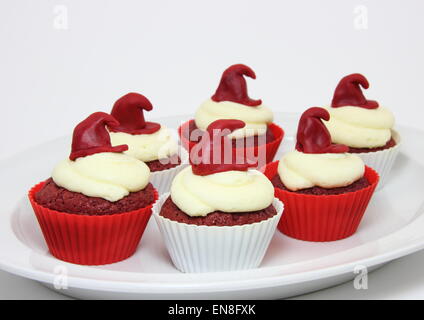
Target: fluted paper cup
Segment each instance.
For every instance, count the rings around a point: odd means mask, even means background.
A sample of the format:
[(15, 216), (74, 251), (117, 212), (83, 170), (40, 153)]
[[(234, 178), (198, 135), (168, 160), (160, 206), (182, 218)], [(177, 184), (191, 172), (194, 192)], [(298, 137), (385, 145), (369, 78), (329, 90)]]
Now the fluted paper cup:
[[(38, 204), (35, 200), (35, 195), (43, 186), (45, 182), (41, 182), (32, 188), (29, 192), (29, 199), (42, 231), (45, 240), (51, 254), (58, 259), (75, 264), (86, 265), (101, 265), (108, 264), (124, 260), (130, 257), (135, 251), (139, 243), (152, 212), (152, 205), (129, 212), (106, 215), (91, 215), (75, 214), (56, 211), (44, 207)], [(159, 198), (155, 189), (155, 201)]]
[(401, 139), (399, 134), (396, 130), (392, 130), (392, 136), (396, 143), (396, 145), (388, 149), (383, 150), (374, 152), (364, 153), (354, 153), (362, 159), (367, 166), (371, 167), (376, 170), (380, 177), (380, 181), (377, 187), (377, 191), (378, 190), (382, 189), (387, 181), (393, 166), (399, 153), (401, 143)]
[(160, 216), (160, 211), (163, 204), (169, 196), (169, 192), (161, 196), (157, 203), (153, 207), (153, 216), (154, 216), (172, 261), (176, 268), (183, 272), (192, 273), (227, 271), (239, 270), (255, 268), (259, 266), (267, 250), (283, 211), (284, 206), (282, 202), (275, 198), (272, 204), (276, 208), (277, 214), (269, 219), (251, 224), (232, 226), (201, 226), (177, 222)]
[[(278, 228), (281, 232), (293, 238), (306, 241), (321, 242), (340, 240), (349, 237), (355, 233), (359, 225), (379, 181), (379, 177), (376, 171), (371, 168), (366, 166), (364, 177), (369, 181), (370, 185), (362, 189), (355, 191), (337, 195), (312, 195), (297, 193), (275, 188), (275, 196), (283, 202), (285, 206), (285, 211), (283, 216), (279, 223)], [(270, 163), (266, 166), (264, 174), (271, 180), (277, 173), (278, 161)]]
[[(269, 128), (272, 132), (275, 138), (274, 140), (268, 143), (258, 146), (247, 147), (241, 148), (233, 148), (233, 153), (238, 157), (240, 156), (248, 158), (252, 158), (251, 160), (255, 161), (261, 156), (259, 155), (264, 155), (264, 163), (268, 163), (273, 161), (276, 153), (284, 137), (284, 130), (280, 127), (274, 123), (269, 124)], [(190, 152), (197, 143), (189, 140), (188, 138), (190, 134), (189, 130), (190, 124), (195, 120), (189, 120), (181, 125), (178, 129), (179, 136), (182, 144), (184, 148)]]
[(189, 159), (188, 152), (184, 149), (180, 147), (180, 156), (181, 162), (178, 166), (168, 169), (160, 171), (151, 172), (150, 177), (150, 181), (157, 190), (160, 195), (164, 193), (169, 192), (173, 180), (177, 174), (185, 168), (188, 164)]

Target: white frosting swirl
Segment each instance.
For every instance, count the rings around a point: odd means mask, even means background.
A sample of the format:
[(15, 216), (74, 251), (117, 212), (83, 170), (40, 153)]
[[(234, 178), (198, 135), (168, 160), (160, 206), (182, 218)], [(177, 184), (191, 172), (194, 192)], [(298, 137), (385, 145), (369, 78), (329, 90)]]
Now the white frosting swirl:
[(112, 146), (127, 144), (129, 148), (125, 153), (142, 161), (147, 162), (167, 158), (177, 153), (178, 147), (176, 142), (167, 128), (162, 125), (159, 131), (151, 134), (136, 134), (134, 135), (122, 132), (109, 132), (111, 140)]
[(244, 128), (236, 130), (227, 136), (230, 138), (235, 139), (258, 135), (262, 135), (266, 133), (267, 129), (267, 125), (273, 121), (273, 114), (271, 110), (263, 105), (260, 105), (256, 107), (252, 107), (229, 101), (216, 102), (211, 99), (209, 99), (201, 105), (196, 112), (195, 117), (195, 122), (198, 128), (205, 131), (212, 122), (222, 119), (233, 119), (242, 120), (246, 125)]
[(334, 188), (347, 186), (363, 177), (365, 169), (365, 165), (359, 156), (347, 153), (337, 154), (332, 154), (328, 153), (322, 154), (309, 154), (300, 152), (295, 150), (284, 155), (280, 161), (278, 167), (278, 173), (283, 184), (290, 190), (295, 191), (303, 189), (310, 188), (315, 186), (325, 188)]
[(171, 188), (171, 196), (172, 200), (182, 211), (191, 216), (205, 216), (210, 213), (216, 211), (220, 211), (229, 213), (234, 212), (249, 212), (263, 209), (271, 205), (274, 197), (274, 189), (272, 184), (263, 174), (256, 170), (242, 171), (230, 171), (213, 174), (205, 176), (200, 176), (193, 174), (191, 166), (181, 171), (174, 179)]
[(324, 122), (330, 132), (333, 142), (343, 144), (355, 148), (374, 148), (383, 146), (391, 139), (391, 130), (394, 124), (394, 117), (391, 111), (381, 106), (375, 109), (368, 109), (352, 106), (345, 106), (343, 107), (334, 108), (326, 107), (330, 114), (330, 120)]
[(66, 159), (58, 163), (54, 169), (52, 175), (53, 181), (59, 186), (73, 192), (78, 192), (90, 197), (100, 197), (109, 201), (114, 202), (123, 198), (131, 192), (136, 192), (144, 189), (149, 182), (150, 171), (148, 167), (145, 163), (127, 155), (120, 153), (105, 152), (79, 158), (74, 161)]

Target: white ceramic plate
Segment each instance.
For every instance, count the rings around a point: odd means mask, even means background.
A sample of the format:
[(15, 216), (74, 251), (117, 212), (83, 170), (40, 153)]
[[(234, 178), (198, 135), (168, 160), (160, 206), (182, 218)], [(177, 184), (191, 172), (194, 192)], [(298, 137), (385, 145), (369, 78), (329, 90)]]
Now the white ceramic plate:
[[(0, 162), (1, 177), (6, 188), (2, 189), (2, 211), (0, 215), (0, 268), (15, 274), (42, 282), (48, 286), (67, 284), (68, 289), (59, 289), (60, 293), (81, 298), (191, 299), (245, 299), (283, 298), (331, 286), (354, 278), (355, 266), (365, 266), (371, 270), (387, 262), (424, 248), (424, 209), (422, 205), (424, 198), (424, 132), (400, 125), (398, 129), (403, 138), (402, 151), (393, 169), (393, 173), (386, 186), (375, 194), (357, 233), (348, 239), (327, 243), (314, 243), (295, 240), (276, 232), (261, 267), (247, 271), (197, 274), (182, 274), (174, 268), (153, 219), (151, 219), (136, 254), (125, 261), (110, 265), (91, 267), (69, 264), (53, 258), (48, 251), (37, 222), (25, 194), (31, 186), (48, 177), (56, 162), (67, 156), (71, 137), (58, 139), (38, 146)], [(275, 121), (285, 129), (286, 135), (278, 155), (293, 147), (293, 137), (298, 119), (297, 115), (281, 113), (276, 115)], [(170, 128), (177, 128), (179, 124), (190, 116), (157, 119)]]

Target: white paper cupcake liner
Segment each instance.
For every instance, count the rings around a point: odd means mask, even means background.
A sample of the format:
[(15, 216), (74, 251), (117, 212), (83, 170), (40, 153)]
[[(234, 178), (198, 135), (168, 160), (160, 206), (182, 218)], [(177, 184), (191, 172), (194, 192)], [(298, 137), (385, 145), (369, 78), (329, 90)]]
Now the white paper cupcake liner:
[(396, 130), (392, 130), (392, 136), (397, 144), (391, 148), (379, 151), (366, 153), (354, 153), (357, 155), (363, 160), (366, 165), (371, 167), (376, 170), (380, 177), (380, 180), (376, 190), (383, 189), (395, 161), (399, 152), (401, 143), (401, 139), (399, 134)]
[(188, 161), (189, 157), (188, 152), (184, 148), (180, 148), (179, 154), (181, 160), (181, 164), (173, 168), (165, 170), (155, 172), (151, 172), (150, 181), (157, 190), (160, 195), (164, 193), (169, 192), (173, 180), (178, 173), (188, 165)]
[(273, 204), (277, 212), (275, 216), (263, 221), (251, 224), (232, 226), (200, 226), (177, 222), (161, 216), (159, 214), (163, 204), (169, 196), (169, 193), (162, 195), (153, 208), (153, 214), (163, 238), (170, 256), (176, 268), (183, 272), (191, 273), (229, 271), (255, 268), (259, 266), (268, 248), (282, 214), (284, 206), (281, 201), (274, 197)]

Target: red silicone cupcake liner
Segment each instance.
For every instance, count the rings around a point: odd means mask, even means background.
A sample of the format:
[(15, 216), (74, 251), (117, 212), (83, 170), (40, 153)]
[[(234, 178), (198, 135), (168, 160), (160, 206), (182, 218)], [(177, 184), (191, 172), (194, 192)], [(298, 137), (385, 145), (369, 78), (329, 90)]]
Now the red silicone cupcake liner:
[[(258, 155), (265, 154), (266, 162), (267, 163), (271, 162), (274, 158), (277, 151), (282, 141), (284, 136), (284, 132), (282, 128), (272, 122), (269, 126), (270, 129), (274, 135), (275, 139), (271, 142), (263, 145), (243, 148), (233, 148), (233, 152), (238, 156), (248, 157), (253, 155), (255, 161)], [(189, 129), (190, 123), (194, 122), (194, 120), (189, 120), (181, 125), (178, 129), (178, 131), (183, 147), (191, 153), (191, 149), (198, 143), (190, 141), (187, 137), (189, 136)]]
[[(54, 257), (67, 262), (84, 265), (99, 265), (108, 264), (121, 261), (133, 255), (138, 245), (152, 213), (152, 207), (153, 203), (147, 207), (137, 210), (118, 214), (95, 216), (74, 214), (55, 211), (44, 207), (36, 203), (35, 198), (35, 194), (41, 189), (45, 182), (41, 182), (32, 188), (29, 192), (28, 196), (41, 228), (44, 237), (50, 252)], [(158, 198), (158, 194), (155, 190), (155, 202)]]
[[(279, 222), (278, 229), (285, 234), (293, 238), (308, 241), (320, 242), (340, 240), (348, 237), (355, 233), (359, 225), (379, 181), (379, 177), (376, 171), (369, 167), (365, 167), (365, 178), (370, 182), (369, 186), (360, 190), (339, 195), (306, 195), (275, 188), (275, 196), (283, 202), (285, 206), (284, 214)], [(267, 165), (264, 173), (271, 180), (277, 173), (278, 161)]]

